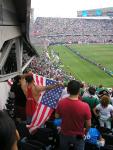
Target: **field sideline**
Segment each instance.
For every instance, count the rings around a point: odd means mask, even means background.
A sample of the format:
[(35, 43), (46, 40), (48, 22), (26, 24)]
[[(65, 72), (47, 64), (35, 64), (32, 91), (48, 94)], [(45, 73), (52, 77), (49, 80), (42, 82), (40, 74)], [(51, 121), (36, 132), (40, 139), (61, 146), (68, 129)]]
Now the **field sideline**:
[(70, 46), (72, 48), (80, 52), (80, 54), (84, 55), (82, 56), (86, 56), (86, 57), (91, 59), (98, 63), (102, 64), (104, 66), (113, 71), (113, 44), (85, 44), (79, 45), (81, 44), (77, 45), (79, 44), (74, 44)]
[[(102, 84), (106, 87), (112, 87), (113, 85), (113, 77), (111, 77), (105, 73), (97, 67), (92, 64), (81, 59), (72, 52), (69, 49), (62, 45), (57, 45), (55, 46), (51, 46), (50, 45), (49, 50), (54, 49), (54, 51), (58, 52), (62, 63), (64, 65), (64, 69), (70, 73), (78, 79), (82, 81), (84, 81), (90, 84), (97, 85)], [(72, 48), (76, 48), (76, 50), (79, 50), (82, 55), (87, 56), (89, 57), (87, 58), (93, 58), (91, 59), (95, 60), (91, 54), (93, 51), (93, 49), (96, 51), (96, 49), (91, 47), (91, 45), (88, 46), (90, 46), (90, 50), (89, 48), (88, 50), (87, 45), (82, 45), (81, 47), (83, 48), (79, 48), (78, 49), (79, 45), (71, 45)], [(101, 62), (101, 58), (102, 58), (102, 63), (103, 62), (106, 62), (106, 57), (101, 57), (100, 57), (101, 53), (100, 52), (100, 56), (99, 53), (97, 54), (100, 59), (99, 59)], [(111, 51), (113, 55), (113, 46), (112, 44), (110, 47), (111, 49), (109, 50), (109, 45), (107, 45), (108, 52), (109, 51)], [(109, 66), (113, 66), (112, 61), (112, 59)], [(102, 52), (102, 47), (101, 50), (102, 54), (104, 50)], [(85, 50), (81, 51), (83, 50), (82, 49), (86, 49)], [(85, 51), (84, 54), (82, 52)], [(96, 55), (95, 59), (97, 57)], [(97, 46), (99, 45), (94, 45)], [(108, 67), (107, 65), (106, 67)], [(103, 46), (104, 48), (104, 45)]]

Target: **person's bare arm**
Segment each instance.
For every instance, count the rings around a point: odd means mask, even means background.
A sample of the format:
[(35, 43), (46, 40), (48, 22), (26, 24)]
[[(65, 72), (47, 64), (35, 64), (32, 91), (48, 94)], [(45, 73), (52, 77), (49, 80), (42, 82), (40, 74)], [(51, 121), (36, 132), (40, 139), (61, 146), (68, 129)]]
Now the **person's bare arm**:
[(31, 73), (26, 73), (22, 75), (21, 74), (21, 78), (25, 78), (29, 76), (33, 76), (33, 74)]
[(61, 83), (57, 83), (52, 85), (46, 86), (36, 86), (36, 87), (37, 92), (40, 92), (53, 89), (57, 87), (58, 87), (62, 86), (63, 88), (63, 84)]
[(97, 112), (96, 106), (93, 110), (93, 114), (94, 113), (97, 118), (99, 114)]
[(109, 113), (111, 113), (111, 117), (113, 121), (113, 110)]
[(25, 78), (21, 78), (20, 82), (21, 86), (22, 89), (26, 97), (27, 95), (27, 84)]

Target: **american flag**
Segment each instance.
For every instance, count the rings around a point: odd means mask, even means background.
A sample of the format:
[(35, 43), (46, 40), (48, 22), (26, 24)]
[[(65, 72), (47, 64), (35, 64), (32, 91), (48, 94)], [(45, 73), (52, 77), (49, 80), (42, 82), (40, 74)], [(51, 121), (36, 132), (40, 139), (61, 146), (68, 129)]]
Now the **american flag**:
[[(62, 87), (58, 87), (56, 88), (55, 88), (51, 90), (42, 92), (40, 95), (38, 102), (38, 105), (36, 110), (33, 116), (32, 121), (30, 125), (27, 125), (28, 128), (30, 133), (32, 134), (43, 124), (47, 121), (56, 107), (59, 100), (61, 96), (62, 92), (64, 88)], [(38, 85), (48, 86), (49, 85), (54, 84), (57, 82), (55, 81), (38, 75), (33, 74), (35, 82)]]

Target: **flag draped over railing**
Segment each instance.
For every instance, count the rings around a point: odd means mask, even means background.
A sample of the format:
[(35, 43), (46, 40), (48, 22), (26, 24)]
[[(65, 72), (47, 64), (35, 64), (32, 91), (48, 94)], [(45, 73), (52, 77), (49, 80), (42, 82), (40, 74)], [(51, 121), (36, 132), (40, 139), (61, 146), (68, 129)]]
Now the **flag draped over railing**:
[[(28, 128), (30, 133), (32, 134), (33, 133), (43, 124), (47, 121), (56, 107), (59, 100), (61, 96), (62, 92), (64, 88), (62, 87), (57, 87), (51, 90), (45, 91), (41, 93), (38, 101), (38, 105), (32, 119), (32, 121), (30, 125), (27, 125)], [(53, 84), (57, 83), (56, 82), (56, 81), (49, 79), (35, 74), (33, 75), (35, 83), (38, 85), (47, 86)]]

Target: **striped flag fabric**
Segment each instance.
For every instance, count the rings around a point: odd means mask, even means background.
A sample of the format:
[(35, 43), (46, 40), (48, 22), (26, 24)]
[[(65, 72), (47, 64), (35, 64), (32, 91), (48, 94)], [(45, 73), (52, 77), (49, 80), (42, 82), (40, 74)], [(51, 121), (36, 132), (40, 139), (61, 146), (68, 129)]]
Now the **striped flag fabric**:
[[(27, 129), (28, 128), (30, 133), (32, 134), (36, 132), (37, 129), (47, 121), (56, 107), (59, 100), (61, 96), (62, 92), (64, 88), (62, 87), (57, 87), (51, 90), (45, 91), (41, 93), (38, 101), (38, 105), (32, 119), (32, 121), (30, 125), (27, 125)], [(52, 80), (35, 74), (34, 73), (33, 77), (36, 84), (39, 85), (47, 86), (53, 84), (55, 84), (57, 81)]]

